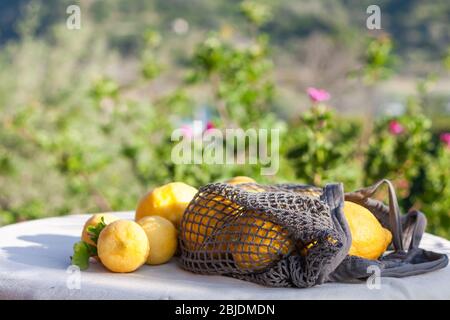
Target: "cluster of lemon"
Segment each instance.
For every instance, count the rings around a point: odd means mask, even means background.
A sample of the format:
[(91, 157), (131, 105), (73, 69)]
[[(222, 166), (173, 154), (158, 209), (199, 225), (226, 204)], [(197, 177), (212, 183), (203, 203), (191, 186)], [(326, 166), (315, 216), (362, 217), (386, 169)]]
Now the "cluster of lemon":
[[(216, 239), (221, 245), (220, 250), (229, 250), (237, 267), (243, 270), (256, 270), (263, 269), (274, 262), (281, 255), (285, 255), (292, 251), (295, 247), (286, 230), (270, 221), (265, 216), (254, 213), (240, 217), (239, 230), (236, 230), (237, 226), (222, 226), (223, 216), (240, 210), (229, 200), (215, 195), (213, 199), (202, 199), (190, 214), (195, 215), (188, 220), (182, 230), (187, 247), (193, 250), (203, 247), (205, 241), (214, 233), (216, 228), (222, 228), (224, 232), (215, 234), (221, 239)], [(368, 259), (377, 259), (385, 252), (392, 240), (392, 235), (390, 231), (382, 227), (380, 223), (369, 210), (353, 202), (345, 201), (343, 211), (349, 226), (352, 238), (352, 244), (348, 254)], [(225, 182), (232, 185), (240, 185), (239, 187), (249, 192), (264, 192), (265, 190), (255, 185), (246, 185), (256, 183), (256, 181), (248, 177), (236, 177)], [(306, 255), (310, 249), (318, 243), (314, 240), (302, 246), (296, 246), (301, 248), (301, 254)], [(212, 210), (207, 204), (210, 201), (223, 203), (223, 210)], [(200, 214), (195, 216), (196, 212)]]
[[(190, 213), (193, 217), (188, 217), (182, 229), (183, 236), (189, 249), (194, 251), (198, 248), (202, 248), (209, 237), (214, 233), (216, 242), (216, 249), (230, 252), (237, 267), (243, 270), (256, 270), (265, 268), (270, 264), (280, 255), (286, 255), (292, 250), (294, 246), (287, 233), (282, 227), (267, 220), (265, 216), (252, 211), (245, 215), (239, 217), (237, 224), (224, 225), (225, 216), (241, 211), (238, 205), (229, 200), (217, 195), (211, 195), (214, 197), (199, 200)], [(256, 181), (251, 178), (243, 176), (238, 176), (226, 181), (227, 184), (234, 185), (249, 192), (265, 192), (263, 188), (257, 186)], [(210, 206), (210, 202), (215, 204), (215, 210)], [(223, 232), (215, 232), (218, 227)]]
[[(195, 188), (180, 182), (173, 182), (152, 190), (140, 200), (135, 216), (135, 221), (121, 219), (111, 214), (96, 214), (86, 221), (82, 234), (82, 243), (89, 247), (92, 256), (99, 260), (109, 270), (115, 272), (133, 272), (144, 264), (155, 265), (166, 263), (173, 257), (177, 250), (179, 231), (183, 233), (183, 237), (193, 249), (210, 236), (214, 229), (224, 227), (216, 223), (217, 219), (216, 214), (229, 214), (233, 209), (232, 203), (226, 199), (220, 199), (229, 210), (217, 211), (209, 209), (207, 204), (201, 205), (202, 219), (211, 219), (208, 227), (198, 224), (180, 227), (180, 223), (186, 208), (197, 192)], [(279, 253), (287, 254), (295, 247), (285, 231), (278, 226), (257, 215), (251, 215), (241, 224), (244, 229), (233, 233), (241, 236), (230, 239), (223, 239), (233, 253), (233, 259), (238, 267), (244, 269), (260, 269), (270, 264)], [(392, 239), (392, 234), (381, 226), (379, 222), (368, 209), (346, 200), (344, 207), (344, 213), (349, 225), (352, 237), (352, 244), (349, 254), (369, 259), (376, 259), (385, 252)], [(245, 183), (255, 183), (253, 179), (246, 177), (236, 177), (226, 182), (246, 188)], [(257, 187), (253, 186), (246, 190), (253, 192), (262, 192)]]
[[(135, 217), (135, 221), (120, 219), (114, 215), (106, 213), (93, 215), (84, 225), (81, 238), (83, 242), (96, 249), (96, 257), (110, 271), (123, 273), (135, 271), (144, 264), (157, 265), (168, 262), (176, 252), (178, 241), (178, 229), (180, 221), (185, 209), (198, 190), (181, 182), (174, 182), (155, 189), (144, 196), (139, 203)], [(100, 225), (104, 225), (97, 237), (91, 231)]]

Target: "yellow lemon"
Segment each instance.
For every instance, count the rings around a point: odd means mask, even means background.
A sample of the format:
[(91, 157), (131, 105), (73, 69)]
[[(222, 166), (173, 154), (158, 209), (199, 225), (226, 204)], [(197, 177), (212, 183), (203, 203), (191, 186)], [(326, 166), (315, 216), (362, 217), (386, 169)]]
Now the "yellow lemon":
[(173, 224), (168, 220), (159, 216), (151, 216), (149, 217), (145, 217), (139, 220), (138, 223), (144, 230), (148, 239), (150, 250), (147, 260), (147, 264), (154, 265), (162, 264), (170, 260), (176, 252), (178, 239), (177, 238), (177, 231)]
[[(226, 236), (222, 236), (220, 230), (222, 228), (228, 217), (239, 210), (239, 205), (221, 196), (213, 194), (209, 194), (205, 197), (200, 199), (190, 207), (181, 226), (182, 237), (187, 247), (192, 250), (202, 247), (205, 241), (210, 239), (211, 243), (216, 243), (215, 247), (207, 247), (210, 249), (224, 250), (227, 241)], [(213, 232), (219, 236), (215, 239), (211, 239)]]
[(239, 218), (239, 226), (232, 227), (238, 231), (236, 238), (233, 237), (230, 248), (235, 263), (240, 269), (247, 270), (255, 270), (262, 269), (275, 262), (283, 256), (289, 253), (293, 248), (293, 242), (289, 239), (288, 232), (278, 225), (266, 220), (263, 216), (259, 217), (252, 215)]
[(145, 232), (141, 226), (135, 222), (127, 220), (118, 220), (106, 226), (101, 232), (97, 244), (98, 256), (105, 267), (111, 271), (124, 273), (134, 271), (145, 263), (149, 254), (149, 244), (147, 236)]
[(239, 184), (250, 183), (255, 183), (257, 182), (253, 179), (249, 177), (245, 176), (236, 176), (226, 181), (227, 184), (235, 185)]
[(266, 191), (266, 190), (253, 184), (257, 184), (257, 182), (253, 179), (249, 177), (243, 176), (237, 176), (235, 177), (230, 179), (225, 182), (226, 183), (232, 185), (234, 185), (249, 192), (256, 192), (254, 193), (262, 192)]
[(111, 214), (106, 213), (102, 213), (100, 214), (95, 214), (88, 219), (85, 223), (83, 227), (81, 238), (81, 240), (91, 245), (95, 246), (95, 244), (91, 239), (88, 233), (87, 228), (91, 226), (95, 226), (99, 223), (101, 222), (101, 218), (103, 218), (106, 225), (107, 225), (119, 219), (119, 218)]
[(143, 197), (139, 203), (136, 211), (135, 220), (137, 221), (146, 216), (160, 216), (169, 220), (178, 228), (180, 222), (184, 212), (189, 203), (197, 192), (197, 189), (181, 182), (173, 182), (154, 189)]
[(352, 239), (352, 244), (349, 253), (349, 255), (357, 256), (368, 259), (377, 259), (385, 252), (392, 240), (392, 235), (390, 231), (382, 227), (380, 223), (374, 215), (366, 208), (349, 201), (345, 201), (344, 208), (344, 213), (350, 228)]

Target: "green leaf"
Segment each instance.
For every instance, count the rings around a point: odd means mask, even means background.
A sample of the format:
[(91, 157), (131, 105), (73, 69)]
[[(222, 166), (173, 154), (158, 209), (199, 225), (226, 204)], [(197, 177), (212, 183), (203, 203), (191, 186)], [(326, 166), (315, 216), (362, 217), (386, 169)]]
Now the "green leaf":
[(97, 244), (98, 238), (100, 234), (100, 233), (106, 226), (106, 224), (104, 220), (104, 217), (101, 217), (101, 221), (95, 226), (91, 226), (87, 227), (87, 231), (91, 240), (96, 244)]
[(73, 256), (71, 258), (72, 264), (77, 266), (82, 270), (84, 270), (88, 268), (89, 264), (89, 259), (91, 255), (91, 249), (89, 245), (83, 241), (78, 241), (80, 242), (75, 243), (73, 248), (74, 252)]
[[(71, 258), (73, 265), (77, 265), (81, 270), (87, 269), (89, 265), (89, 258), (92, 256), (96, 256), (98, 255), (96, 247), (87, 243), (83, 241), (78, 241), (80, 242), (75, 243), (73, 248), (75, 252)], [(89, 226), (87, 229), (89, 235), (92, 241), (96, 244), (100, 233), (106, 225), (103, 216), (100, 222), (95, 226)]]

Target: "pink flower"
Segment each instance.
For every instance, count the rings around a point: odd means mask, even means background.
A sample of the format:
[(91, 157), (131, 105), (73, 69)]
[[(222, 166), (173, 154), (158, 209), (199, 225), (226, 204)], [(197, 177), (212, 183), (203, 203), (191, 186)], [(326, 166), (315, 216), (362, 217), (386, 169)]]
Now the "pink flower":
[(208, 121), (204, 126), (202, 121), (197, 120), (192, 122), (192, 124), (185, 124), (180, 127), (181, 132), (184, 137), (187, 138), (194, 138), (201, 137), (203, 133), (205, 133), (215, 128), (214, 124), (210, 121)]
[(443, 133), (440, 135), (440, 139), (449, 149), (450, 147), (450, 132), (445, 132), (447, 133)]
[(399, 135), (404, 132), (404, 127), (396, 120), (391, 120), (389, 124), (389, 132), (393, 135)]
[(330, 99), (330, 95), (326, 90), (322, 89), (318, 89), (313, 87), (309, 87), (307, 90), (309, 97), (313, 102), (321, 102), (326, 101)]
[(182, 125), (180, 129), (181, 129), (183, 136), (187, 138), (192, 138), (194, 134), (194, 130), (193, 130), (192, 126), (188, 125)]
[(208, 121), (206, 125), (205, 131), (208, 131), (215, 128), (214, 124), (210, 121)]

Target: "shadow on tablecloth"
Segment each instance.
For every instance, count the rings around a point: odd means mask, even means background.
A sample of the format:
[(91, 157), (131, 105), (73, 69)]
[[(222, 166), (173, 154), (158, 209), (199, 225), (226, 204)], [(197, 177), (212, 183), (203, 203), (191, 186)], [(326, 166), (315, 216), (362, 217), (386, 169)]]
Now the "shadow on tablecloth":
[(2, 251), (6, 252), (9, 260), (17, 263), (46, 268), (65, 269), (70, 263), (70, 257), (72, 253), (73, 244), (78, 241), (80, 237), (54, 234), (38, 234), (36, 235), (27, 235), (19, 236), (18, 239), (24, 241), (35, 244), (35, 245), (3, 247)]

